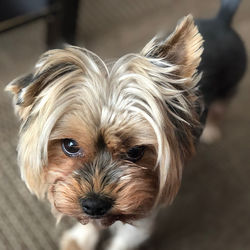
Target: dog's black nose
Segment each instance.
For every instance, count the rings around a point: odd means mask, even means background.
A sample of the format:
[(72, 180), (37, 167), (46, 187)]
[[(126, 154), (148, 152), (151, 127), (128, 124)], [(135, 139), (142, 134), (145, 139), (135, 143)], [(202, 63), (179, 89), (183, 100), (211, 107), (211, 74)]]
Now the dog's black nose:
[(101, 216), (105, 215), (112, 206), (113, 204), (113, 200), (107, 197), (99, 195), (94, 194), (86, 198), (81, 199), (80, 202), (83, 210), (87, 215), (94, 216)]

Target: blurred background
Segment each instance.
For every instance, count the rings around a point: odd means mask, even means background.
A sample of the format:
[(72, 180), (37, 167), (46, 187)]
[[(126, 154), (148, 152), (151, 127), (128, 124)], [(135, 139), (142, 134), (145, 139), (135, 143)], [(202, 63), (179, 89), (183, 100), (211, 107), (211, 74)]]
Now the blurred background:
[[(57, 47), (63, 41), (86, 47), (106, 59), (114, 59), (128, 52), (136, 52), (159, 31), (171, 32), (179, 18), (191, 12), (196, 18), (208, 18), (214, 16), (220, 7), (220, 0), (201, 1), (197, 0), (98, 0), (71, 0), (54, 1), (42, 0), (31, 1), (23, 0), (1, 0), (0, 5), (0, 250), (53, 250), (57, 249), (59, 238), (63, 230), (71, 226), (73, 221), (66, 218), (57, 226), (47, 203), (39, 201), (30, 194), (20, 178), (18, 168), (16, 164), (16, 150), (18, 127), (18, 122), (14, 115), (10, 96), (4, 92), (5, 85), (16, 77), (27, 72), (31, 69), (41, 53), (50, 48)], [(161, 212), (158, 218), (155, 230), (152, 237), (141, 249), (164, 250), (209, 250), (214, 249), (241, 250), (250, 249), (250, 111), (250, 72), (247, 71), (241, 83), (240, 89), (231, 104), (222, 128), (223, 136), (220, 141), (212, 145), (200, 145), (196, 156), (185, 169), (181, 189), (173, 205)], [(243, 0), (234, 19), (233, 25), (242, 38), (249, 55), (250, 45), (250, 1)]]

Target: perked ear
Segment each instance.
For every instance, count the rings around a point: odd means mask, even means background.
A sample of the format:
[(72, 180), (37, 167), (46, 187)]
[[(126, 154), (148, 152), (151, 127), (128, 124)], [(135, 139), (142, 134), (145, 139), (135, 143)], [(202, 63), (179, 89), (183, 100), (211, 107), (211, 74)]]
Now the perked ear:
[(194, 76), (196, 72), (201, 59), (201, 55), (203, 51), (202, 45), (203, 43), (203, 38), (199, 32), (197, 27), (194, 23), (192, 15), (188, 15), (182, 19), (173, 32), (163, 41), (158, 38), (154, 39), (145, 46), (141, 53), (145, 56), (151, 58), (160, 59), (164, 59), (170, 64), (178, 66), (178, 69), (176, 73), (178, 77), (183, 78), (190, 78)]
[[(168, 129), (166, 129), (166, 141), (168, 145), (166, 152), (162, 154), (159, 166), (160, 172), (160, 186), (161, 202), (167, 203), (171, 203), (176, 195), (181, 183), (181, 175), (183, 166), (188, 159), (195, 153), (195, 144), (196, 130), (200, 129), (199, 116), (197, 110), (198, 102), (201, 102), (198, 98), (196, 85), (200, 78), (200, 74), (197, 74), (197, 68), (201, 60), (201, 55), (203, 51), (203, 39), (199, 32), (197, 27), (194, 23), (192, 15), (188, 15), (182, 19), (173, 32), (165, 39), (155, 38), (147, 44), (141, 52), (141, 56), (151, 65), (146, 64), (145, 71), (148, 77), (157, 83), (162, 95), (163, 105), (166, 110), (162, 111), (169, 117), (165, 119), (164, 124)], [(164, 158), (168, 154), (169, 166), (166, 165), (167, 160)]]

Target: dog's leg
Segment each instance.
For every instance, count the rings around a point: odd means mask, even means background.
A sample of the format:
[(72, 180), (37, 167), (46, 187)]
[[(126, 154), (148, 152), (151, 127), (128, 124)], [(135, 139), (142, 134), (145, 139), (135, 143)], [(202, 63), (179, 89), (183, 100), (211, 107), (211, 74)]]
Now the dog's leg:
[(134, 225), (124, 224), (120, 222), (116, 222), (111, 228), (112, 238), (108, 246), (104, 249), (109, 250), (129, 250), (133, 249), (137, 247), (146, 240), (150, 237), (152, 231), (154, 219), (150, 217), (150, 218), (143, 219), (136, 222), (132, 224)]
[(99, 238), (99, 229), (94, 224), (90, 223), (86, 224), (88, 225), (83, 225), (79, 223), (76, 224), (76, 225), (64, 233), (61, 239), (60, 244), (60, 250), (94, 250)]
[(221, 101), (216, 101), (210, 105), (205, 127), (204, 129), (200, 140), (205, 143), (208, 144), (210, 144), (220, 139), (221, 135), (220, 125), (225, 115), (228, 104), (228, 101), (226, 100), (219, 100)]

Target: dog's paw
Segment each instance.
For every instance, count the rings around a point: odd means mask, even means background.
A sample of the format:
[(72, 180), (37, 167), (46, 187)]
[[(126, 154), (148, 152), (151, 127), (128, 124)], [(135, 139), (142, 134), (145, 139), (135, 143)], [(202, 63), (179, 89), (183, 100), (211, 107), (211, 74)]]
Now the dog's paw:
[(218, 126), (212, 125), (213, 124), (209, 124), (207, 125), (206, 125), (201, 136), (200, 141), (203, 143), (207, 144), (211, 144), (217, 141), (221, 138), (221, 132)]
[(64, 233), (60, 241), (60, 250), (94, 250), (99, 237), (99, 233), (95, 226), (90, 223), (89, 224), (84, 226), (79, 223), (73, 227), (65, 232)]

